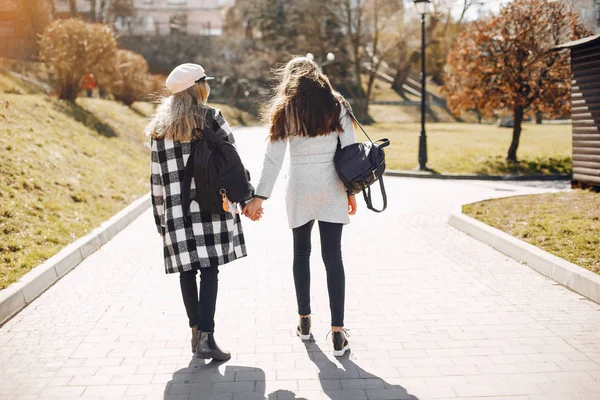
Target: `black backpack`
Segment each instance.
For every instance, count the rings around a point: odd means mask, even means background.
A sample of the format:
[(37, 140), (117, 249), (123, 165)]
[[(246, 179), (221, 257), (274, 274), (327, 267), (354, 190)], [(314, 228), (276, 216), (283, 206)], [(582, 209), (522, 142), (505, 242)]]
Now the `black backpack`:
[[(361, 129), (370, 141), (366, 142), (360, 142), (352, 144), (342, 149), (341, 144), (338, 138), (338, 146), (334, 158), (334, 162), (338, 175), (343, 183), (348, 194), (357, 194), (362, 191), (368, 209), (378, 213), (383, 212), (387, 207), (387, 196), (383, 180), (383, 174), (386, 168), (384, 148), (390, 145), (389, 139), (385, 138), (373, 142), (362, 126), (358, 121), (349, 108), (346, 107), (348, 114)], [(372, 201), (371, 185), (379, 181), (383, 199), (383, 207), (379, 210), (373, 206)]]
[[(211, 127), (203, 129), (195, 128), (193, 132), (193, 137), (197, 132), (203, 134), (200, 139), (192, 142), (192, 148), (186, 166), (182, 190), (182, 196), (184, 216), (188, 218), (191, 202), (194, 200), (198, 202), (201, 211), (216, 214), (226, 214), (223, 204), (224, 195), (231, 203), (239, 203), (253, 197), (254, 189), (250, 183), (250, 174), (245, 168), (237, 151), (233, 144), (224, 139), (217, 137), (214, 129), (217, 122), (213, 120)], [(197, 191), (195, 197), (191, 197), (191, 183), (193, 177)]]

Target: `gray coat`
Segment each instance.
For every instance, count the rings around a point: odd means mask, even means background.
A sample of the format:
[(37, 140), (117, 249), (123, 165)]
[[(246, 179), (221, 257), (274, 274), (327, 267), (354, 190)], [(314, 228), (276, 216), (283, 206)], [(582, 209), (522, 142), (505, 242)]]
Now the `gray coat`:
[(356, 142), (353, 122), (343, 107), (340, 116), (343, 129), (341, 133), (334, 132), (326, 135), (314, 137), (306, 137), (294, 136), (274, 142), (269, 141), (265, 157), (261, 178), (255, 194), (267, 198), (271, 196), (276, 181), (283, 164), (286, 151), (289, 144), (290, 160), (290, 168), (286, 199), (289, 227), (293, 229), (301, 226), (312, 220), (334, 223), (346, 224), (350, 222), (348, 212), (346, 191), (336, 172), (333, 161), (339, 138), (343, 147)]

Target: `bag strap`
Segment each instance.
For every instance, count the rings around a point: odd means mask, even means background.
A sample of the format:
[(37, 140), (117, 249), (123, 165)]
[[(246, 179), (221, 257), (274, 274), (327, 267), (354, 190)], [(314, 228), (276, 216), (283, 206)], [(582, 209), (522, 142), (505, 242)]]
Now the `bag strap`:
[[(185, 168), (184, 176), (182, 184), (182, 192), (181, 192), (183, 212), (185, 221), (189, 220), (191, 203), (194, 200), (190, 198), (191, 188), (191, 184), (194, 174), (194, 158), (197, 146), (199, 146), (204, 137), (204, 133), (202, 129), (198, 128), (194, 128), (192, 131), (192, 140), (190, 143), (191, 148)], [(203, 137), (199, 139), (199, 135), (195, 135), (198, 133), (203, 135)]]
[(363, 127), (352, 112), (349, 107), (344, 104), (343, 106), (344, 106), (350, 116), (357, 125), (363, 132), (369, 140), (373, 145), (375, 144)]
[(378, 153), (376, 157), (377, 159), (377, 173), (383, 200), (383, 206), (381, 210), (376, 209), (373, 205), (372, 200), (372, 195), (371, 186), (363, 187), (363, 193), (364, 199), (367, 205), (367, 208), (377, 213), (380, 213), (386, 210), (387, 206), (387, 194), (384, 186), (382, 168), (383, 168), (379, 159)]
[(191, 184), (193, 176), (194, 165), (193, 160), (196, 147), (198, 145), (198, 141), (191, 146), (190, 154), (188, 158), (187, 163), (185, 167), (184, 178), (182, 184), (182, 195), (184, 220), (187, 220), (189, 218), (190, 210), (192, 199), (190, 199), (191, 188)]

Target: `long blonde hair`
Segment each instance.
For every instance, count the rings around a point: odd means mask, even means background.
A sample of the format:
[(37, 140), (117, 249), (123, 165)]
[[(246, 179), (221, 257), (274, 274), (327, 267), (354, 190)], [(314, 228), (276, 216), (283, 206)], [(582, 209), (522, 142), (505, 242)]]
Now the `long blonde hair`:
[(305, 57), (295, 57), (282, 68), (274, 71), (278, 80), (278, 84), (263, 117), (270, 127), (270, 141), (284, 140), (287, 136), (304, 136), (313, 137), (343, 131), (340, 120), (341, 107), (348, 105), (343, 96), (333, 89), (328, 78), (322, 72), (316, 63)]
[(181, 142), (188, 142), (192, 140), (192, 130), (195, 128), (203, 128), (205, 123), (207, 107), (206, 104), (211, 89), (205, 81), (201, 81), (186, 90), (161, 99), (154, 114), (143, 132), (154, 139), (168, 139)]

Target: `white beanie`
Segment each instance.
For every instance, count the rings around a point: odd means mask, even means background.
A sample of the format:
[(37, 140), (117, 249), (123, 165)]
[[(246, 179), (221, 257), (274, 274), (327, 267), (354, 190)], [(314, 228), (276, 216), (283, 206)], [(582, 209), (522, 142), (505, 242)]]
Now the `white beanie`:
[(186, 63), (178, 66), (171, 72), (166, 81), (166, 86), (173, 94), (181, 92), (191, 87), (200, 80), (210, 80), (215, 78), (206, 76), (204, 68), (198, 64)]

